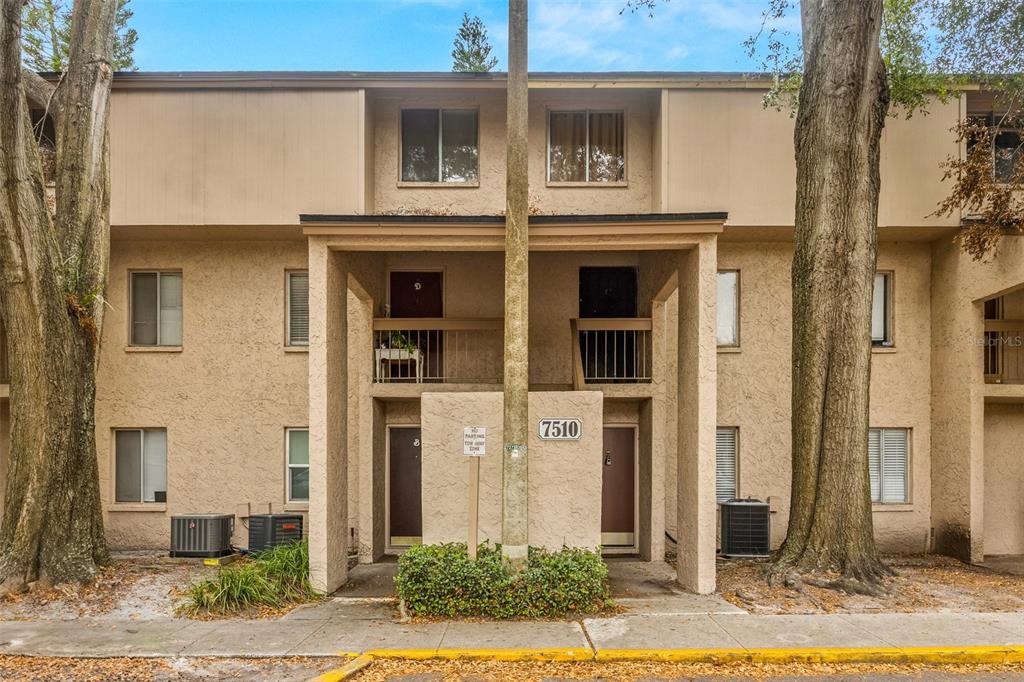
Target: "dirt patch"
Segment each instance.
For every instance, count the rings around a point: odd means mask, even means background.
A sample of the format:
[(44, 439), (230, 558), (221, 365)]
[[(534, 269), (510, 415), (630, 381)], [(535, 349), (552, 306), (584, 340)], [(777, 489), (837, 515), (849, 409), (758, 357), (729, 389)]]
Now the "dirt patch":
[(175, 608), (181, 600), (180, 590), (197, 579), (214, 574), (217, 568), (204, 566), (199, 559), (171, 559), (165, 555), (153, 553), (124, 553), (114, 557), (109, 565), (103, 567), (91, 583), (83, 585), (60, 585), (48, 590), (35, 590), (19, 595), (10, 595), (0, 600), (0, 620), (70, 620), (80, 618), (97, 618), (114, 620), (168, 618), (175, 616)]
[(845, 594), (834, 590), (802, 585), (797, 588), (787, 588), (781, 585), (769, 587), (763, 577), (765, 561), (719, 561), (717, 574), (719, 591), (726, 600), (754, 614), (799, 614), (897, 612), (999, 612), (1024, 610), (1024, 577), (999, 573), (983, 567), (969, 565), (948, 557), (934, 555), (886, 557), (884, 561), (898, 573), (884, 582), (889, 594), (877, 597)]
[(77, 681), (98, 682), (222, 680), (273, 680), (283, 682), (304, 681), (342, 665), (342, 659), (293, 657), (260, 659), (228, 658), (178, 658), (166, 659), (132, 658), (82, 659), (35, 657), (0, 656), (0, 680), (43, 681), (73, 679)]

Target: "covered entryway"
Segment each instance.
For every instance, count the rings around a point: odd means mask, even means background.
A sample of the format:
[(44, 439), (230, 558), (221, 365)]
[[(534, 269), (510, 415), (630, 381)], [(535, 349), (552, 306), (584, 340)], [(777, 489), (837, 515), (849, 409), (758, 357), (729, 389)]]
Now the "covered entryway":
[(636, 504), (636, 431), (634, 427), (605, 427), (603, 432), (602, 501), (601, 536), (602, 546), (607, 549), (635, 550)]
[(421, 429), (417, 427), (401, 427), (393, 426), (388, 428), (389, 474), (389, 545), (393, 547), (405, 547), (420, 543), (422, 539), (422, 496)]

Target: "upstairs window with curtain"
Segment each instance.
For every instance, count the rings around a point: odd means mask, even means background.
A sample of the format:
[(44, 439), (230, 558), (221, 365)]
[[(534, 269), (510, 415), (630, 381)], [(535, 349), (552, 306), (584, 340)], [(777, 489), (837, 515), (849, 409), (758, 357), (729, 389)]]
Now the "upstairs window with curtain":
[(292, 271), (287, 273), (287, 345), (292, 346), (307, 346), (309, 339), (309, 314), (308, 271)]
[(904, 428), (871, 428), (869, 432), (869, 444), (868, 448), (871, 495), (872, 502), (878, 504), (904, 504), (909, 502), (909, 430)]
[(401, 113), (401, 181), (413, 183), (474, 183), (478, 181), (478, 112), (474, 110), (446, 109), (404, 109)]
[(605, 183), (625, 181), (625, 152), (624, 113), (620, 111), (605, 112), (599, 111), (553, 111), (549, 113), (548, 181), (554, 183)]
[(733, 270), (723, 270), (717, 272), (716, 289), (716, 339), (718, 347), (739, 347), (739, 271)]
[(135, 346), (182, 346), (182, 274), (178, 272), (133, 272), (130, 276), (130, 345)]

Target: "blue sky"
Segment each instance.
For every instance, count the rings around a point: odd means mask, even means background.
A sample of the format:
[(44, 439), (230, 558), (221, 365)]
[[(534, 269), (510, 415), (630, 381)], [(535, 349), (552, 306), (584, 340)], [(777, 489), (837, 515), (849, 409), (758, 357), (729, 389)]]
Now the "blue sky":
[[(449, 70), (451, 45), (463, 12), (483, 18), (503, 70), (506, 50), (507, 8), (505, 0), (132, 0), (133, 24), (139, 34), (135, 57), (140, 70)], [(620, 12), (626, 0), (530, 0), (530, 70), (578, 71), (641, 70), (707, 70), (740, 71), (758, 70), (759, 63), (747, 57), (741, 42), (758, 30), (767, 0), (661, 0), (652, 19), (644, 13)], [(797, 29), (796, 17), (786, 19), (786, 28)]]

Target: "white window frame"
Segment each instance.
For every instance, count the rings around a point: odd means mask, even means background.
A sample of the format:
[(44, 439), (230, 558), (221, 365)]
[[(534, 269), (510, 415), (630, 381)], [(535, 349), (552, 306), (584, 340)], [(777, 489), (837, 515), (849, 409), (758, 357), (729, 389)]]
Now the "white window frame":
[[(546, 181), (548, 185), (557, 186), (624, 186), (628, 184), (628, 148), (627, 125), (628, 116), (626, 109), (566, 109), (548, 108), (547, 113), (546, 138)], [(578, 114), (585, 114), (586, 124), (585, 180), (581, 181), (569, 181), (551, 180), (551, 115), (556, 114)], [(590, 114), (621, 114), (623, 125), (623, 176), (621, 180), (610, 181), (590, 180)]]
[[(399, 147), (398, 152), (398, 180), (399, 186), (436, 186), (475, 187), (479, 186), (480, 170), (481, 165), (480, 160), (481, 151), (480, 146), (480, 121), (479, 108), (468, 107), (405, 106), (400, 108), (399, 112), (398, 129)], [(438, 133), (437, 138), (438, 160), (438, 173), (436, 181), (405, 180), (403, 176), (404, 142), (404, 134), (403, 117), (405, 111), (438, 111)], [(472, 112), (476, 118), (475, 144), (477, 152), (476, 167), (476, 179), (457, 181), (443, 179), (443, 162), (444, 112)]]
[(872, 281), (872, 287), (874, 291), (874, 281), (879, 276), (884, 276), (886, 280), (884, 308), (884, 331), (882, 339), (876, 341), (872, 329), (871, 340), (871, 345), (873, 349), (882, 348), (888, 349), (895, 347), (895, 273), (891, 270), (877, 270)]
[[(114, 474), (113, 478), (114, 488), (113, 500), (115, 504), (127, 505), (134, 504), (166, 504), (166, 501), (160, 502), (153, 500), (148, 501), (144, 499), (145, 495), (145, 461), (146, 457), (145, 446), (145, 431), (163, 431), (165, 443), (167, 442), (166, 428), (157, 428), (113, 428), (114, 462)], [(116, 468), (117, 456), (117, 433), (138, 432), (140, 444), (140, 478), (139, 482), (140, 490), (139, 500), (117, 500), (117, 472)], [(167, 460), (169, 453), (165, 451), (164, 456), (164, 463), (165, 479), (167, 479)], [(165, 480), (165, 488), (169, 488), (169, 480)], [(169, 490), (164, 490), (165, 496)]]
[(289, 427), (285, 429), (285, 466), (286, 502), (289, 504), (308, 504), (310, 499), (297, 499), (292, 497), (291, 482), (291, 473), (292, 469), (303, 469), (310, 470), (310, 463), (292, 465), (290, 455), (290, 434), (293, 432), (306, 432), (308, 437), (309, 428), (308, 427)]
[(717, 436), (719, 431), (725, 430), (729, 430), (733, 432), (733, 440), (734, 444), (733, 457), (734, 484), (732, 498), (736, 498), (739, 496), (740, 480), (740, 430), (738, 426), (716, 426), (716, 503), (721, 504), (724, 500), (718, 499), (717, 490)]
[(286, 300), (285, 313), (285, 345), (290, 347), (303, 348), (308, 347), (309, 316), (308, 297), (307, 300), (307, 340), (304, 342), (296, 342), (292, 340), (291, 327), (292, 308), (291, 291), (291, 278), (297, 274), (304, 274), (307, 278), (307, 297), (308, 295), (308, 278), (309, 274), (308, 270), (296, 269), (286, 270), (285, 287), (285, 296)]
[[(162, 270), (129, 270), (128, 295), (128, 346), (138, 348), (177, 348), (183, 346), (184, 340), (184, 279), (182, 270), (166, 269)], [(157, 344), (141, 344), (135, 342), (134, 331), (134, 277), (141, 274), (153, 274), (157, 276), (156, 295), (156, 308), (155, 315), (157, 331)], [(167, 344), (162, 342), (162, 333), (160, 316), (161, 302), (161, 292), (160, 279), (165, 275), (176, 275), (181, 279), (182, 299), (181, 316), (182, 336), (180, 344)]]
[[(875, 499), (872, 494), (871, 503), (874, 506), (912, 505), (912, 476), (911, 471), (912, 459), (912, 439), (913, 429), (906, 427), (870, 427), (869, 431), (875, 431), (879, 433), (879, 442), (880, 454), (878, 478), (879, 482), (879, 498)], [(906, 441), (903, 484), (904, 492), (902, 500), (894, 501), (884, 501), (885, 482), (884, 477), (884, 462), (885, 458), (884, 445), (885, 432), (900, 431), (904, 433)]]
[(741, 304), (742, 278), (740, 269), (736, 268), (719, 269), (716, 273), (716, 300), (717, 298), (717, 282), (718, 275), (725, 273), (735, 273), (736, 277), (735, 302), (735, 342), (731, 344), (723, 344), (717, 343), (717, 318), (716, 321), (716, 344), (718, 349), (739, 349), (741, 345)]

